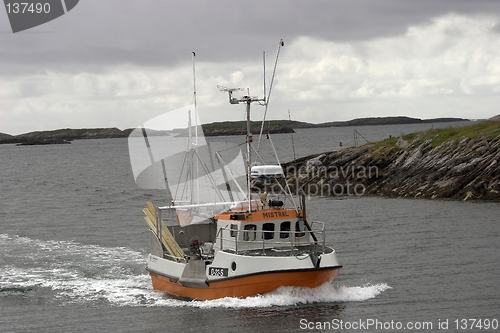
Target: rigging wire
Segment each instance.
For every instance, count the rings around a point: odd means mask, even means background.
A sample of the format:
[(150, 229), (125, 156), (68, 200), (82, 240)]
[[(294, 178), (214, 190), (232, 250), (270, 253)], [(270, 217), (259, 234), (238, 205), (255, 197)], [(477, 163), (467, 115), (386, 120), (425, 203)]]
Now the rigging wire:
[[(294, 143), (293, 133), (293, 129), (292, 127), (291, 138), (293, 152), (294, 160), (296, 160), (296, 155)], [(290, 125), (292, 125), (291, 115), (290, 114), (290, 109), (288, 109), (288, 113)]]
[(240, 146), (242, 146), (246, 144), (246, 142), (243, 142), (243, 143), (235, 145), (236, 146), (231, 146), (227, 148), (216, 151), (216, 153), (219, 152), (221, 152), (236, 148)]
[(270, 84), (269, 91), (267, 98), (265, 102), (265, 108), (264, 115), (260, 131), (258, 144), (257, 147), (257, 151), (260, 151), (260, 146), (265, 122), (269, 103), (271, 95), (274, 79), (275, 75), (281, 47), (284, 46), (284, 42), (282, 38), (279, 43), (275, 62), (272, 76)]

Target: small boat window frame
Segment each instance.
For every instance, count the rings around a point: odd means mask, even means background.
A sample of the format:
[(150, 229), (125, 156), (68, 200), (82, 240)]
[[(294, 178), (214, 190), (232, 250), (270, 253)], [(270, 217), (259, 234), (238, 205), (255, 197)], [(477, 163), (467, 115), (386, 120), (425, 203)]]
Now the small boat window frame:
[(257, 225), (255, 224), (246, 224), (244, 225), (243, 240), (246, 241), (255, 241), (257, 237), (256, 238), (257, 232)]
[(238, 225), (236, 224), (231, 224), (230, 227), (231, 231), (230, 229), (230, 237), (236, 237), (238, 234)]
[(295, 225), (295, 229), (296, 233), (295, 234), (295, 238), (300, 238), (305, 236), (306, 232), (306, 226), (305, 221), (301, 220), (296, 221)]
[(284, 221), (280, 223), (280, 239), (286, 239), (290, 238), (291, 222), (289, 221)]
[(274, 239), (275, 235), (274, 236), (275, 228), (275, 223), (271, 222), (267, 222), (262, 225), (262, 229), (263, 239), (266, 240), (270, 240)]

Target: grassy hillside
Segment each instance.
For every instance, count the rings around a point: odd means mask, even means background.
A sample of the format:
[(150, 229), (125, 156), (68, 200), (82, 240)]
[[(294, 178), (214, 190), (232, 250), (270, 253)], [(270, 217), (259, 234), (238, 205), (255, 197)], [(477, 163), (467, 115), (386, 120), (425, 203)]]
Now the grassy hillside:
[[(401, 137), (402, 140), (418, 145), (427, 140), (431, 140), (432, 144), (432, 147), (436, 147), (446, 142), (453, 140), (460, 140), (464, 138), (472, 139), (476, 139), (479, 137), (484, 137), (492, 139), (500, 135), (500, 121), (482, 121), (468, 126), (431, 129), (424, 132), (420, 132), (408, 134)], [(400, 138), (394, 137), (375, 143), (375, 149), (383, 146), (390, 147), (397, 147), (398, 141), (401, 143)]]
[[(40, 144), (63, 143), (71, 140), (97, 138), (108, 138), (127, 137), (133, 129), (121, 130), (117, 128), (71, 129), (70, 128), (47, 131), (39, 131), (22, 134), (14, 136), (7, 134), (0, 133), (0, 143)], [(274, 120), (266, 121), (264, 128), (264, 133), (292, 133), (294, 128), (340, 127), (345, 126), (370, 126), (394, 124), (405, 124), (424, 123), (465, 121), (465, 119), (457, 118), (439, 118), (422, 120), (422, 119), (400, 116), (395, 117), (360, 118), (347, 121), (333, 122), (314, 124), (306, 122), (285, 120)], [(231, 135), (244, 135), (246, 132), (246, 121), (229, 121), (225, 122), (217, 122), (201, 125), (206, 136)], [(260, 132), (261, 125), (261, 121), (253, 121), (251, 124), (251, 130), (254, 134)]]
[[(292, 191), (303, 192), (315, 195), (361, 195), (368, 194), (392, 197), (463, 200), (486, 200), (500, 202), (500, 175), (498, 165), (500, 158), (500, 121), (482, 121), (469, 126), (443, 128), (405, 135), (399, 138), (391, 138), (374, 143), (308, 156), (284, 165)], [(355, 194), (344, 189), (359, 188)]]

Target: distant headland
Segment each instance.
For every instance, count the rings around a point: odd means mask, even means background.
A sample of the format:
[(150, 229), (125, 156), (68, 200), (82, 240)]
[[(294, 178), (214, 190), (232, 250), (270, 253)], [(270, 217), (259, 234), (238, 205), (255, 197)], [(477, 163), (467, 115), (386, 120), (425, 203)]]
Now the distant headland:
[(104, 128), (82, 129), (71, 129), (62, 129), (46, 131), (37, 131), (14, 136), (6, 134), (0, 133), (0, 144), (13, 143), (19, 145), (36, 145), (59, 144), (67, 144), (74, 140), (85, 139), (92, 139), (115, 138), (126, 137), (131, 133), (132, 129), (122, 130), (115, 128)]
[[(89, 139), (120, 138), (128, 137), (134, 129), (129, 129), (121, 130), (117, 128), (67, 129), (63, 129), (44, 131), (38, 131), (17, 135), (12, 135), (0, 133), (0, 144), (35, 145), (58, 144), (67, 144), (74, 140)], [(285, 120), (274, 120), (266, 121), (264, 128), (264, 133), (274, 134), (279, 133), (293, 133), (295, 128), (311, 128), (334, 127), (359, 126), (370, 126), (404, 124), (435, 123), (468, 121), (468, 119), (458, 118), (445, 118), (423, 119), (399, 116), (397, 117), (383, 117), (359, 118), (347, 121), (339, 121), (316, 124), (305, 122)], [(246, 122), (242, 121), (229, 121), (225, 122), (216, 122), (202, 125), (203, 131), (205, 136), (217, 136), (244, 135), (246, 132)], [(260, 132), (261, 122), (251, 122), (251, 131), (255, 134)], [(182, 133), (182, 130), (173, 131), (177, 134)]]

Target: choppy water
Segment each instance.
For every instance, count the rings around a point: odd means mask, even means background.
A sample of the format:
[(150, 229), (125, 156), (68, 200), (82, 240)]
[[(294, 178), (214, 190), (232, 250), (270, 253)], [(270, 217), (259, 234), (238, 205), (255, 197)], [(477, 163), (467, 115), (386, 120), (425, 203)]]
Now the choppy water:
[[(427, 321), (433, 323), (433, 328), (419, 331), (438, 331), (438, 323), (449, 320), (449, 331), (454, 331), (454, 319), (472, 318), (500, 320), (500, 266), (500, 204), (483, 203), (388, 199), (363, 197), (342, 199), (315, 198), (308, 201), (310, 218), (325, 221), (328, 233), (327, 243), (336, 249), (343, 268), (333, 283), (315, 289), (283, 288), (269, 294), (245, 299), (225, 299), (203, 302), (186, 302), (152, 290), (145, 268), (149, 237), (147, 227), (142, 220), (142, 207), (146, 201), (161, 203), (163, 192), (138, 189), (133, 180), (125, 139), (77, 141), (66, 145), (19, 147), (0, 144), (0, 332), (187, 332), (304, 332), (313, 324), (342, 320), (346, 322), (377, 320), (382, 322), (397, 321), (402, 323)], [(293, 138), (301, 155), (329, 150), (326, 143), (339, 141), (332, 129), (300, 130)], [(284, 162), (290, 158), (290, 135), (276, 135), (274, 144), (286, 148)], [(375, 140), (404, 130), (386, 126), (373, 129)], [(346, 137), (353, 130), (345, 129)]]

